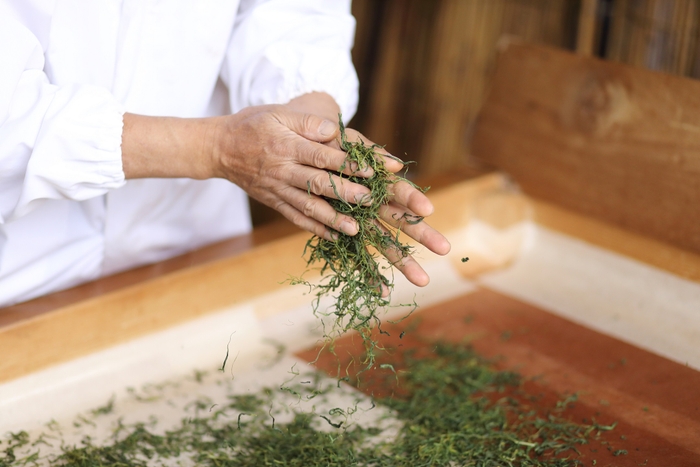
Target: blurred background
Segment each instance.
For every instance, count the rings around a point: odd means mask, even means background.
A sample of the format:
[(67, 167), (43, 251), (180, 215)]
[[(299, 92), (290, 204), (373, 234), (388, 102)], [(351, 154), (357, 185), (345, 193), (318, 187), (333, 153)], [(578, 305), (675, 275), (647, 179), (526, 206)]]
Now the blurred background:
[[(700, 77), (700, 48), (699, 44), (700, 0), (353, 0), (353, 13), (358, 22), (353, 58), (360, 80), (360, 105), (351, 125), (398, 157), (416, 162), (409, 175), (423, 179), (468, 165), (469, 135), (477, 113), (486, 95), (499, 41), (506, 36), (651, 69), (694, 78)], [(274, 214), (253, 205), (253, 219), (256, 224), (267, 222)]]

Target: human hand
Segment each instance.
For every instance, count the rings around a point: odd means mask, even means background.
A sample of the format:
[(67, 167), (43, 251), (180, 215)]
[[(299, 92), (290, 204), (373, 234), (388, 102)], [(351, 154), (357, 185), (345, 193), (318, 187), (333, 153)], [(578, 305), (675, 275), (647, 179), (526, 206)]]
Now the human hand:
[[(389, 196), (389, 202), (379, 207), (379, 218), (385, 223), (407, 234), (418, 242), (437, 254), (444, 255), (450, 251), (450, 245), (445, 237), (425, 222), (423, 218), (431, 215), (434, 209), (432, 204), (420, 189), (399, 175), (390, 176), (387, 180), (386, 186)], [(429, 277), (412, 256), (396, 248), (380, 250), (394, 266), (398, 269), (413, 283), (420, 286), (428, 285)], [(372, 147), (375, 154), (382, 159), (384, 167), (391, 173), (395, 174), (404, 169), (404, 163), (353, 129), (346, 128), (345, 132), (348, 142), (353, 143), (361, 142), (366, 147)], [(389, 232), (382, 222), (375, 221), (376, 225), (392, 237), (396, 235)], [(339, 139), (327, 144), (340, 149)], [(384, 290), (384, 295), (388, 294), (388, 290)]]
[(296, 225), (325, 239), (332, 240), (334, 233), (329, 228), (350, 235), (357, 234), (357, 224), (353, 218), (336, 212), (323, 198), (341, 198), (351, 203), (357, 203), (368, 196), (369, 189), (348, 180), (347, 175), (363, 176), (370, 175), (371, 171), (357, 172), (357, 164), (345, 167), (343, 171), (344, 177), (338, 175), (345, 162), (345, 153), (338, 148), (327, 144), (338, 137), (338, 125), (315, 115), (291, 110), (282, 105), (249, 107), (234, 115), (222, 118), (216, 139), (219, 143), (215, 150), (216, 176), (228, 179), (244, 189), (250, 196), (277, 210)]
[[(371, 169), (357, 173), (357, 165), (346, 167), (342, 172), (346, 177), (337, 175), (345, 163), (345, 153), (340, 149), (338, 125), (321, 117), (288, 109), (283, 106), (250, 107), (222, 121), (223, 127), (219, 139), (222, 143), (216, 157), (222, 170), (219, 175), (236, 183), (257, 200), (277, 210), (298, 226), (328, 240), (333, 240), (335, 233), (327, 227), (352, 236), (357, 233), (357, 224), (353, 217), (336, 212), (324, 198), (342, 198), (351, 203), (366, 202), (370, 189), (348, 180), (347, 175), (364, 177), (372, 175)], [(426, 217), (433, 213), (433, 206), (425, 195), (408, 182), (400, 181), (389, 185), (390, 203), (380, 208), (380, 217), (387, 224), (400, 229), (435, 253), (445, 255), (451, 247), (445, 237), (424, 222), (408, 223), (404, 215)], [(382, 252), (412, 283), (424, 287), (429, 281), (429, 277), (411, 255), (405, 256), (396, 249)], [(376, 148), (388, 170), (396, 174), (404, 165), (381, 148)], [(355, 141), (361, 139), (368, 145), (374, 144), (355, 130), (346, 129), (348, 140)]]
[[(230, 116), (198, 119), (186, 119), (125, 114), (122, 141), (122, 157), (125, 176), (129, 179), (152, 177), (162, 178), (183, 177), (202, 179), (217, 177), (225, 178), (239, 185), (252, 197), (277, 210), (298, 226), (326, 239), (333, 240), (335, 230), (352, 236), (357, 233), (357, 223), (352, 217), (336, 212), (324, 198), (342, 198), (350, 203), (365, 202), (370, 189), (348, 180), (347, 175), (366, 177), (372, 174), (371, 170), (357, 171), (357, 165), (344, 167), (346, 156), (338, 144), (339, 129), (337, 123), (306, 108), (319, 95), (324, 98), (323, 93), (313, 93), (283, 105), (250, 107)], [(424, 217), (432, 214), (433, 206), (424, 194), (408, 183), (398, 182), (390, 186), (390, 203), (381, 208), (381, 218), (388, 224), (398, 228), (437, 254), (446, 254), (450, 248), (449, 242), (426, 223), (410, 224), (405, 222), (404, 213)], [(404, 257), (398, 251), (384, 251), (385, 256), (414, 284), (421, 286), (428, 284), (428, 276), (411, 256)], [(404, 165), (378, 148), (388, 170), (396, 174)], [(361, 138), (368, 144), (373, 144), (355, 131), (347, 129), (347, 135), (350, 140)], [(333, 106), (327, 106), (324, 116), (333, 112)], [(345, 177), (339, 177), (341, 166)]]

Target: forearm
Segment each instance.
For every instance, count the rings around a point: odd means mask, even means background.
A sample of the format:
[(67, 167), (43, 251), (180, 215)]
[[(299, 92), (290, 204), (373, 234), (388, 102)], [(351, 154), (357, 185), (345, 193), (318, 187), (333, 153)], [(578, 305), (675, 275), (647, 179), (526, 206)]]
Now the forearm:
[[(124, 125), (122, 137), (122, 162), (126, 179), (147, 178), (175, 178), (184, 177), (196, 179), (206, 179), (216, 176), (216, 170), (212, 159), (219, 135), (218, 128), (221, 118), (194, 118), (154, 117), (125, 113), (124, 118)], [(295, 111), (321, 116), (333, 122), (337, 121), (340, 108), (333, 98), (325, 93), (314, 92), (302, 95), (289, 102), (286, 106)], [(233, 115), (225, 118), (235, 118)]]
[(175, 178), (184, 177), (196, 179), (205, 179), (214, 176), (211, 157), (216, 132), (217, 118), (200, 118), (190, 119), (166, 117), (152, 117), (126, 113), (124, 117), (124, 124), (122, 136), (122, 162), (126, 179), (145, 178)]
[[(326, 201), (330, 198), (339, 198), (351, 203), (365, 201), (370, 193), (368, 188), (338, 174), (366, 176), (370, 173), (347, 164), (346, 153), (339, 148), (336, 119), (339, 109), (333, 98), (323, 93), (310, 93), (294, 99), (286, 105), (250, 107), (232, 115), (212, 118), (192, 119), (151, 117), (125, 114), (122, 143), (123, 168), (127, 178), (160, 177), (225, 178), (241, 187), (252, 197), (276, 209), (300, 227), (328, 240), (333, 240), (338, 231), (352, 236), (357, 233), (357, 223), (352, 217), (338, 212)], [(384, 221), (400, 229), (437, 254), (447, 254), (450, 244), (443, 236), (423, 222), (406, 225), (400, 220), (407, 213), (413, 216), (429, 216), (433, 209), (429, 200), (411, 184), (400, 182), (391, 185), (391, 200), (381, 215)], [(408, 257), (390, 259), (416, 285), (425, 285), (429, 279), (413, 258)], [(389, 171), (400, 168), (402, 164), (391, 158), (383, 158)], [(372, 142), (353, 130), (348, 130), (350, 140), (360, 139), (372, 146)]]

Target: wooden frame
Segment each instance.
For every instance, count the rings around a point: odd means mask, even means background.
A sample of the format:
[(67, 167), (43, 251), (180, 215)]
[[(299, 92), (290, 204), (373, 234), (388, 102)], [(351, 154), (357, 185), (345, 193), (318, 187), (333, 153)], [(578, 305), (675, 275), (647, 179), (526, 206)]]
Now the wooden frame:
[[(186, 268), (57, 308), (52, 311), (0, 327), (0, 352), (4, 357), (0, 362), (0, 382), (7, 381), (46, 367), (185, 322), (189, 320), (281, 289), (288, 274), (301, 274), (305, 267), (301, 254), (309, 234), (298, 233), (250, 249), (236, 256)], [(571, 212), (546, 202), (530, 201), (534, 211), (533, 220), (542, 225), (626, 255), (700, 283), (700, 256)], [(447, 233), (466, 225), (474, 214), (468, 207), (478, 198), (493, 193), (508, 192), (508, 179), (502, 175), (493, 173), (450, 186), (430, 196), (437, 208), (430, 224)], [(459, 252), (454, 251), (454, 262), (459, 263)], [(495, 217), (503, 216), (496, 212)]]
[(525, 193), (695, 252), (700, 252), (700, 82), (573, 54), (553, 48), (508, 42), (500, 54), (488, 98), (478, 118), (472, 145), (473, 156), (495, 166), (511, 175)]

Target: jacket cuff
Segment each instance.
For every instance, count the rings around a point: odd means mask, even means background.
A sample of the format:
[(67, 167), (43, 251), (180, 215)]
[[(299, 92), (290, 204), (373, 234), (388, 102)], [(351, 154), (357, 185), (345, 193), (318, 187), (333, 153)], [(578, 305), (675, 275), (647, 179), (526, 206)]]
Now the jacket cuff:
[(75, 86), (59, 87), (45, 115), (28, 164), (21, 196), (15, 211), (16, 216), (26, 215), (38, 201), (49, 199), (68, 199), (80, 201), (102, 195), (125, 184), (121, 153), (124, 108), (106, 89), (94, 86)]

